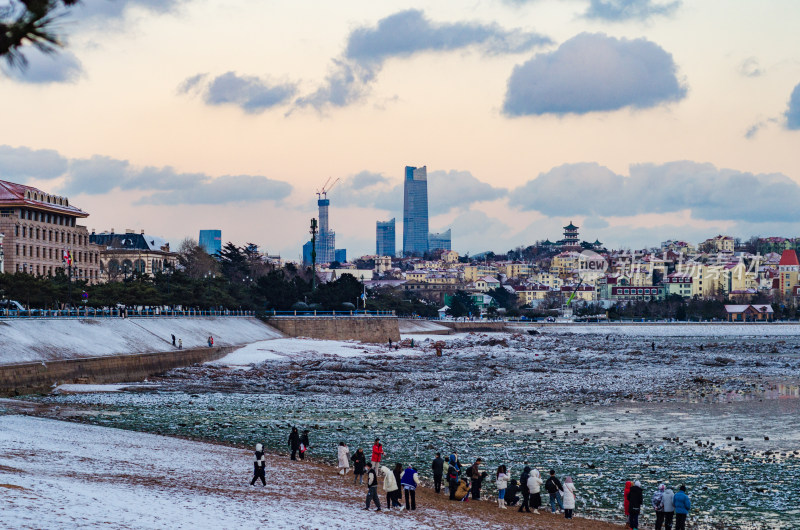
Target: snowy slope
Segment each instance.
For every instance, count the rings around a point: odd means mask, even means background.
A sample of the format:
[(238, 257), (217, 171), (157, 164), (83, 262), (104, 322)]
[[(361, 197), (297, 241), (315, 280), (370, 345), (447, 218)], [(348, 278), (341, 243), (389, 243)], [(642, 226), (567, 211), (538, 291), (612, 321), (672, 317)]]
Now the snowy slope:
[(154, 529), (257, 528), (283, 529), (316, 528), (369, 529), (412, 526), (416, 528), (442, 528), (469, 527), (470, 517), (423, 507), (413, 514), (362, 512), (365, 490), (345, 488), (338, 476), (303, 467), (291, 467), (284, 458), (269, 457), (267, 464), (267, 488), (247, 486), (252, 474), (251, 451), (142, 433), (21, 416), (0, 416), (0, 528), (67, 528), (90, 527)]
[(452, 330), (447, 327), (432, 321), (420, 320), (400, 319), (399, 324), (400, 334), (407, 334), (426, 333), (430, 334), (437, 333), (449, 334)]
[(145, 353), (172, 350), (171, 334), (182, 340), (184, 349), (207, 346), (207, 336), (212, 335), (217, 346), (239, 345), (283, 336), (280, 332), (253, 318), (213, 317), (195, 318), (61, 319), (38, 319), (0, 320), (0, 364), (27, 362), (120, 354)]

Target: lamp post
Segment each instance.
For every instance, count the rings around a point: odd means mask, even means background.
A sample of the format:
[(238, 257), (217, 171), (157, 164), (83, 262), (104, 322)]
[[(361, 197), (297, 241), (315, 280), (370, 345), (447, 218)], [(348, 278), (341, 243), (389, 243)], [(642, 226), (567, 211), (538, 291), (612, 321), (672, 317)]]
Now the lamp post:
[(311, 238), (312, 247), (311, 248), (312, 270), (312, 291), (316, 290), (316, 245), (317, 223), (317, 219), (312, 217), (311, 221), (310, 232), (312, 237)]

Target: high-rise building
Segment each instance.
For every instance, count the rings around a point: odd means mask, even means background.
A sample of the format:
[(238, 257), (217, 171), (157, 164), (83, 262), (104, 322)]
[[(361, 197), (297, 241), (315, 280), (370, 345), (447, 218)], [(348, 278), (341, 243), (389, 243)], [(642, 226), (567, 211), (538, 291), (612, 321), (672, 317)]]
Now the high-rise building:
[(209, 255), (216, 255), (222, 250), (221, 237), (221, 230), (200, 230), (199, 235), (199, 246), (203, 248)]
[(379, 256), (386, 256), (395, 257), (395, 246), (396, 240), (395, 235), (396, 219), (392, 218), (391, 220), (383, 222), (381, 221), (377, 221), (376, 226), (376, 254)]
[(421, 255), (428, 251), (428, 231), (429, 227), (428, 210), (427, 177), (426, 165), (420, 168), (406, 166), (404, 184), (403, 255)]
[(451, 229), (448, 229), (447, 231), (439, 233), (430, 233), (428, 239), (428, 246), (430, 251), (439, 250), (451, 250)]
[(342, 263), (346, 263), (347, 261), (346, 249), (335, 249), (334, 256), (334, 260), (339, 262), (340, 264)]
[(329, 223), (329, 215), (328, 215), (330, 200), (326, 198), (318, 200), (319, 218), (319, 232), (317, 237), (316, 250), (316, 263), (329, 263), (335, 260), (335, 232), (330, 230)]

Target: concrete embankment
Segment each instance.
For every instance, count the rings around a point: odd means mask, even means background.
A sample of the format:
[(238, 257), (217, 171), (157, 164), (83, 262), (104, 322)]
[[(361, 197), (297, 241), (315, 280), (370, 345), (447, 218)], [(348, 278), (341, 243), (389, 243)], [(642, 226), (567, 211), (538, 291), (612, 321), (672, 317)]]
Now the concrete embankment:
[(437, 323), (453, 330), (458, 333), (473, 332), (500, 332), (507, 331), (506, 323), (501, 321), (437, 321)]
[(357, 340), (362, 342), (381, 343), (391, 340), (397, 342), (400, 338), (399, 326), (397, 317), (349, 317), (345, 316), (327, 317), (320, 316), (310, 317), (266, 317), (265, 322), (290, 337), (303, 337), (328, 340)]
[(413, 334), (436, 335), (448, 335), (454, 332), (452, 329), (433, 321), (414, 319), (401, 319), (399, 325), (400, 334)]
[(118, 355), (64, 360), (56, 361), (0, 365), (0, 394), (7, 396), (49, 392), (55, 385), (67, 383), (92, 383), (96, 384), (143, 380), (151, 376), (163, 373), (171, 369), (219, 359), (238, 347), (230, 347), (207, 348), (127, 355)]

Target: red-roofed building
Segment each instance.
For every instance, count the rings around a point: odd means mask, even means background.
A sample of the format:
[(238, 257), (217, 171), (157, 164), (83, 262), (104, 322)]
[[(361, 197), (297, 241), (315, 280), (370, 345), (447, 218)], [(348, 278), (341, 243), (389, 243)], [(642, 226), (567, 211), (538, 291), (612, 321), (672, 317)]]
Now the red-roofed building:
[(798, 277), (800, 274), (800, 262), (795, 251), (791, 250), (784, 250), (778, 263), (777, 290), (786, 297), (792, 296), (794, 287), (799, 284)]
[(772, 321), (774, 318), (774, 311), (770, 304), (758, 304), (754, 305), (724, 305), (730, 322), (743, 322)]
[(66, 197), (50, 194), (29, 186), (0, 180), (0, 233), (5, 234), (3, 247), (6, 273), (20, 272), (43, 276), (54, 276), (59, 268), (66, 270), (71, 262), (73, 279), (86, 279), (91, 283), (99, 282), (99, 247), (89, 242), (89, 233), (85, 226), (78, 225), (75, 221), (88, 217), (88, 213), (70, 204)]

